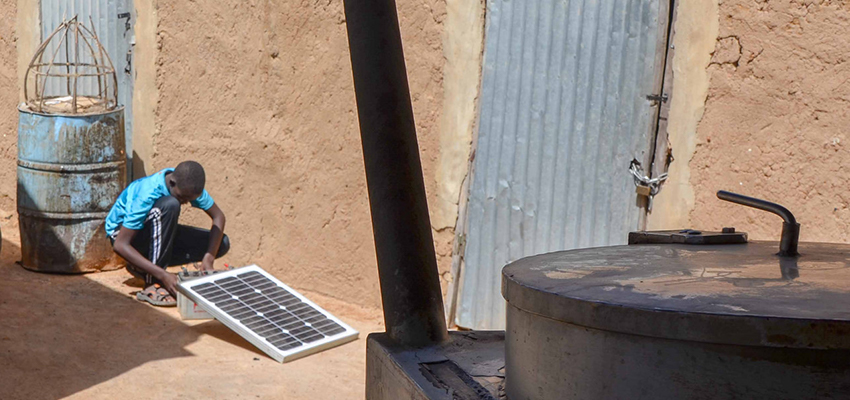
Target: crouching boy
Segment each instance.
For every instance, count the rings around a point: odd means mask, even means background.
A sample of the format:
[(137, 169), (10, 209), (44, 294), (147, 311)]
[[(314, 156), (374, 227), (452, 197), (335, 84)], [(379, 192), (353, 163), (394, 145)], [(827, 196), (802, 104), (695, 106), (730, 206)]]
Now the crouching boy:
[[(166, 271), (166, 267), (196, 262), (200, 262), (202, 270), (212, 270), (215, 258), (223, 256), (229, 249), (229, 239), (223, 233), (225, 225), (225, 216), (204, 188), (205, 184), (205, 175), (202, 165), (193, 161), (183, 161), (175, 168), (170, 168), (132, 182), (120, 195), (106, 218), (105, 229), (112, 243), (114, 251), (128, 262), (126, 268), (132, 275), (144, 280), (144, 289), (136, 295), (137, 299), (158, 306), (175, 306), (177, 277)], [(182, 205), (188, 203), (203, 210), (212, 220), (212, 228), (209, 230), (177, 224)]]

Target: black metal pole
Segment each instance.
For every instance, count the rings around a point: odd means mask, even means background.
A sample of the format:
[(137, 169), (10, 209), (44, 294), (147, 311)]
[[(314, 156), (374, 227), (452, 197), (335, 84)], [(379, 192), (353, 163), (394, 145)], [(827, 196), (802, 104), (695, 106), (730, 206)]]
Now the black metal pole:
[(420, 159), (396, 9), (395, 0), (345, 0), (344, 4), (369, 197), (370, 203), (386, 329), (391, 338), (404, 345), (425, 346), (447, 340), (446, 326)]

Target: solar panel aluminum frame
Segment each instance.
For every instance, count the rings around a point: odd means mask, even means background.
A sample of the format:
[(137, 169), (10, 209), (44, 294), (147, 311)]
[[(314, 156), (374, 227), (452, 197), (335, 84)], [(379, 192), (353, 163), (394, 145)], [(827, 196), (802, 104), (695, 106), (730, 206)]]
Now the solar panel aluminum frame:
[[(358, 339), (359, 332), (343, 322), (256, 265), (251, 265), (204, 277), (179, 283), (178, 290), (212, 315), (229, 328), (263, 351), (272, 358), (281, 363), (287, 362)], [(232, 277), (253, 271), (258, 273), (284, 289), (332, 321), (340, 325), (345, 331), (289, 350), (283, 351), (270, 344), (267, 340), (222, 310), (213, 303), (198, 294), (193, 288), (197, 286), (223, 279), (228, 277)]]

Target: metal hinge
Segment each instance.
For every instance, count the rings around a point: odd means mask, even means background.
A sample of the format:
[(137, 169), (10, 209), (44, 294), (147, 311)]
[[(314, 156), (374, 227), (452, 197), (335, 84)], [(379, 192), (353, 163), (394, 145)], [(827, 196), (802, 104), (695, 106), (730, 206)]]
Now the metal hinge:
[(132, 47), (127, 51), (126, 56), (126, 64), (124, 70), (125, 74), (131, 74), (132, 70), (132, 52), (133, 48)]
[(462, 258), (465, 254), (466, 239), (466, 235), (463, 233), (461, 233), (457, 235), (457, 243), (456, 253), (460, 255)]
[(668, 96), (665, 92), (664, 94), (655, 94), (645, 95), (646, 99), (654, 103), (652, 104), (654, 105), (659, 103), (664, 103), (668, 101)]
[(126, 13), (122, 13), (118, 14), (118, 19), (126, 19), (125, 24), (125, 30), (124, 35), (126, 35), (126, 32), (130, 30), (132, 26), (131, 25), (131, 13), (129, 12), (124, 12)]

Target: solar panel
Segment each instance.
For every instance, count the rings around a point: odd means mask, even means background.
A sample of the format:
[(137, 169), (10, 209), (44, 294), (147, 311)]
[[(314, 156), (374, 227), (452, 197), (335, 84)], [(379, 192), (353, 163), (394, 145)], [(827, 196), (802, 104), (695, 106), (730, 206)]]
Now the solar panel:
[(279, 362), (286, 362), (357, 339), (358, 332), (255, 265), (251, 265), (180, 283), (177, 289), (191, 299), (221, 322)]

